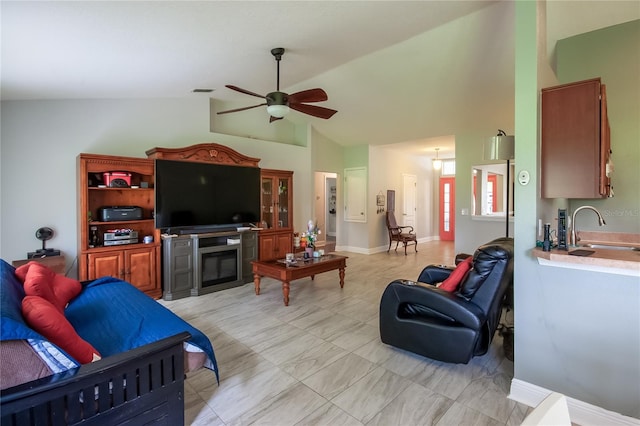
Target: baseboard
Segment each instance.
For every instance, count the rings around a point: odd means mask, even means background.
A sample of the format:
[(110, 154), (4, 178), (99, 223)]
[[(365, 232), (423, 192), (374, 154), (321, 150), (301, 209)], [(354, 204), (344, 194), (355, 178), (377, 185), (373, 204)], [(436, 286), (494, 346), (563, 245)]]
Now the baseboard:
[[(341, 251), (350, 252), (369, 255), (388, 251), (389, 246), (387, 245), (370, 248), (355, 247), (347, 246), (340, 246), (336, 245), (336, 251)], [(430, 236), (428, 237), (423, 237), (418, 239), (418, 244), (427, 242), (431, 241), (435, 241), (439, 240), (439, 236)], [(412, 245), (407, 248), (407, 253), (414, 252), (413, 246)], [(398, 253), (401, 249), (404, 255), (404, 247), (399, 244)], [(390, 252), (395, 251), (395, 245), (392, 245)]]
[(341, 246), (336, 245), (336, 246), (335, 250), (339, 252), (349, 252), (363, 254), (371, 254), (370, 249), (360, 248), (362, 247)]
[[(638, 419), (607, 410), (602, 408), (573, 398), (567, 397), (567, 402), (572, 423), (584, 426), (595, 425), (606, 425), (610, 424), (636, 426), (640, 426), (640, 419)], [(522, 403), (530, 407), (535, 407), (553, 391), (518, 379), (512, 379), (510, 391), (508, 398), (515, 401)]]

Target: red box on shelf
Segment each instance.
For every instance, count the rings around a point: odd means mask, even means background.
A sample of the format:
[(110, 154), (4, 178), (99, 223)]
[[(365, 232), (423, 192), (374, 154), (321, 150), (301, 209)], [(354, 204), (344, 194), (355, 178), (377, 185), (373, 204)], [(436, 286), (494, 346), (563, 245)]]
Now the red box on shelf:
[(109, 187), (131, 187), (131, 173), (123, 172), (104, 172), (103, 175), (103, 180), (105, 185)]

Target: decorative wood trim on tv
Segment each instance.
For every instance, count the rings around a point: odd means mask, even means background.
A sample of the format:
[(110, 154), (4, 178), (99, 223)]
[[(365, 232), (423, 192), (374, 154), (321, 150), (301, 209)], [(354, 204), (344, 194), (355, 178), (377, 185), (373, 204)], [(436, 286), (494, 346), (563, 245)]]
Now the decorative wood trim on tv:
[(258, 167), (260, 159), (246, 156), (226, 146), (214, 143), (203, 143), (181, 148), (164, 148), (156, 147), (146, 151), (147, 157), (151, 159), (161, 159), (185, 161), (209, 163), (228, 165), (232, 165), (254, 167)]

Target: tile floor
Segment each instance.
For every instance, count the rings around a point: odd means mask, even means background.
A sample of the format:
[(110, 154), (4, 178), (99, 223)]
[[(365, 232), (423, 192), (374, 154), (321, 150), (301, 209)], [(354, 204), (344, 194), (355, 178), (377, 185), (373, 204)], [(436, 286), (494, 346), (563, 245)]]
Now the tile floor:
[(380, 341), (378, 327), (379, 300), (386, 285), (395, 278), (416, 278), (424, 266), (431, 263), (451, 264), (454, 258), (453, 243), (444, 242), (419, 243), (419, 252), (405, 256), (401, 251), (368, 255), (341, 253), (348, 256), (344, 289), (339, 288), (337, 270), (291, 283), (290, 306), (283, 306), (280, 282), (263, 278), (260, 296), (254, 295), (253, 283), (206, 295), (162, 303), (206, 334), (212, 340), (220, 371), (220, 385), (216, 383), (214, 374), (206, 369), (189, 375), (185, 384), (185, 419), (187, 424), (200, 425), (463, 425), (519, 425), (529, 408), (507, 398), (514, 365), (503, 356), (502, 341), (497, 332), (489, 352), (466, 365), (442, 363), (387, 346)]

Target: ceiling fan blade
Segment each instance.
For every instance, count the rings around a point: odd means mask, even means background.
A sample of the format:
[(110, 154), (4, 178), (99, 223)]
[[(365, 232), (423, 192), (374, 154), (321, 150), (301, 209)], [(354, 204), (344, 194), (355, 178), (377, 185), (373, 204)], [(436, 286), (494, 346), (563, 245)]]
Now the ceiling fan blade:
[(278, 117), (270, 116), (270, 118), (269, 122), (271, 123), (277, 120), (281, 120), (282, 118), (283, 117)]
[(228, 110), (217, 112), (218, 115), (223, 114), (237, 112), (246, 110), (258, 107), (268, 105), (265, 103), (261, 103), (263, 104), (259, 104), (247, 107), (239, 108)]
[(314, 88), (316, 89), (311, 89), (302, 91), (289, 95), (289, 103), (299, 103), (320, 102), (328, 100), (328, 96), (324, 90), (319, 88)]
[(233, 85), (226, 85), (227, 88), (249, 95), (261, 98), (265, 98), (265, 96), (243, 89)]
[(302, 104), (295, 104), (290, 103), (290, 108), (306, 114), (314, 116), (319, 118), (328, 119), (332, 117), (337, 111), (332, 109), (317, 106)]

